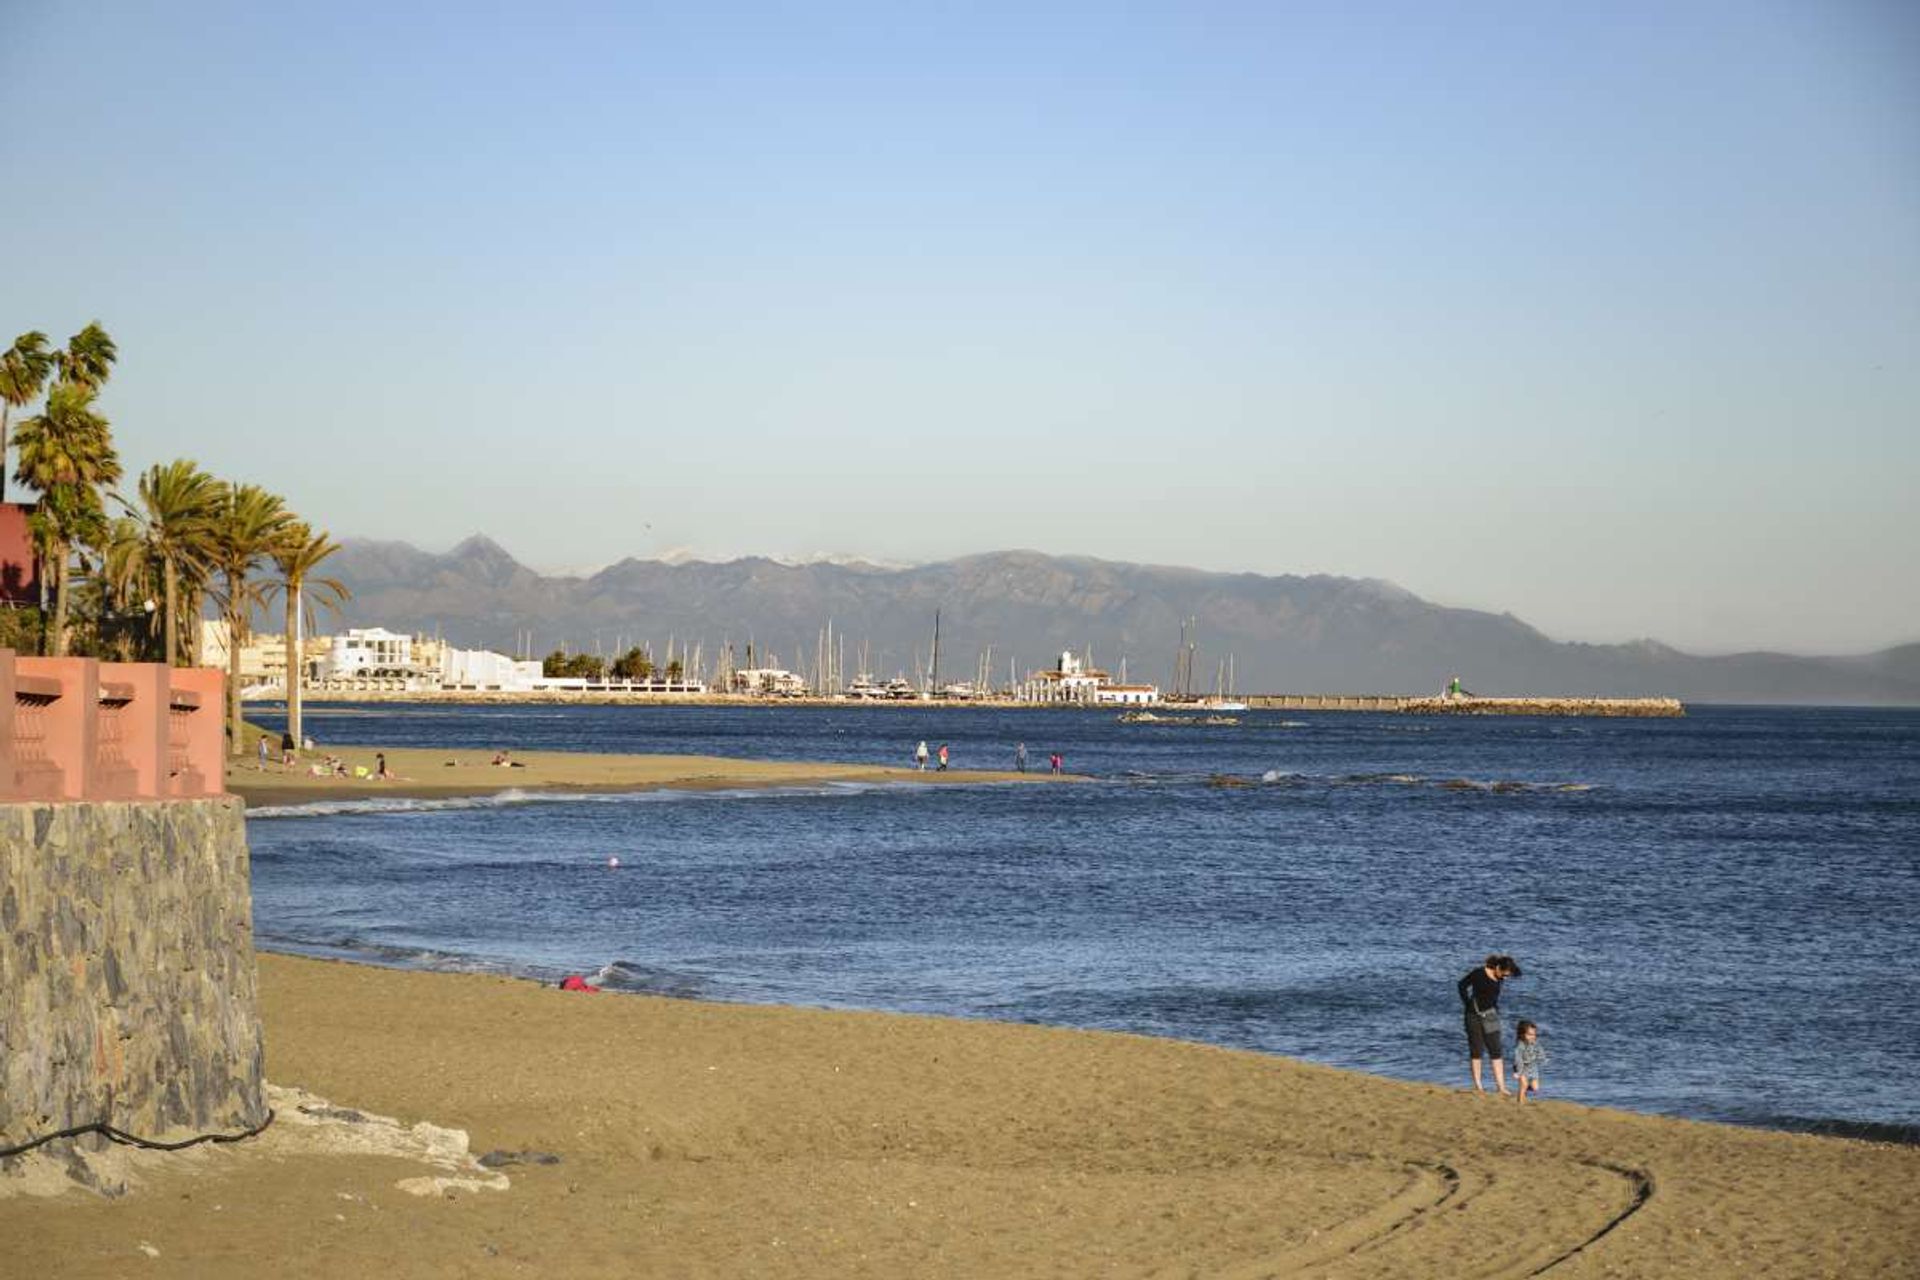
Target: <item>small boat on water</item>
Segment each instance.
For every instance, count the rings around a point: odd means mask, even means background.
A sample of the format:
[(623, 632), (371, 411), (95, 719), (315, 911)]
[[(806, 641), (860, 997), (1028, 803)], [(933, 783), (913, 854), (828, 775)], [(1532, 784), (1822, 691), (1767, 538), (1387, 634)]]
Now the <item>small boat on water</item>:
[(886, 688), (873, 680), (870, 674), (862, 672), (844, 689), (845, 696), (854, 700), (882, 700), (888, 697)]
[(1210, 712), (1244, 712), (1250, 709), (1248, 703), (1230, 698), (1216, 697), (1202, 699), (1194, 705), (1195, 709)]

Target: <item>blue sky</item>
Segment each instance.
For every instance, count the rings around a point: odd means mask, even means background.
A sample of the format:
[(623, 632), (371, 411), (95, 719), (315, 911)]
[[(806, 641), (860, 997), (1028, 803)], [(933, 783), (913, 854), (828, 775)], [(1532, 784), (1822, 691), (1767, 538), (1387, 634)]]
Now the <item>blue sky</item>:
[(1919, 638), (1920, 318), (1920, 6), (1891, 1), (1535, 5), (775, 6), (33, 4), (0, 0), (5, 334), (104, 321), (124, 352), (105, 402), (130, 469), (176, 456), (276, 489), (332, 532), (444, 546), (482, 530), (537, 567), (586, 566), (675, 550), (920, 560), (1014, 546), (1219, 569), (1384, 576), (1437, 601), (1511, 610), (1558, 637), (1842, 652)]

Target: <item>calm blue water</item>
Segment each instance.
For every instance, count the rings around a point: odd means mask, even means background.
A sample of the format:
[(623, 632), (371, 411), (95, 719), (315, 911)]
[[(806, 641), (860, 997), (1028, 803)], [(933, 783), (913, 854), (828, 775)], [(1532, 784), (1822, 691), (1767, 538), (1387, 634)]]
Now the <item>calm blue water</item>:
[(704, 753), (764, 758), (904, 762), (916, 740), (951, 743), (956, 766), (1010, 767), (1015, 740), (1100, 780), (1080, 786), (822, 787), (783, 792), (676, 793), (252, 817), (256, 930), (267, 948), (540, 975), (598, 971), (611, 986), (713, 999), (900, 1010), (1133, 1031), (1274, 1052), (1411, 1079), (1461, 1083), (1465, 1052), (1454, 982), (1487, 951), (1511, 951), (1526, 967), (1502, 1007), (1543, 1025), (1549, 1094), (1597, 1104), (1754, 1124), (1920, 1135), (1920, 711), (1701, 708), (1685, 720), (1421, 719), (1395, 716), (1246, 714), (1238, 726), (1120, 724), (1111, 713), (866, 708), (456, 708), (405, 706), (310, 710), (309, 733), (324, 742)]

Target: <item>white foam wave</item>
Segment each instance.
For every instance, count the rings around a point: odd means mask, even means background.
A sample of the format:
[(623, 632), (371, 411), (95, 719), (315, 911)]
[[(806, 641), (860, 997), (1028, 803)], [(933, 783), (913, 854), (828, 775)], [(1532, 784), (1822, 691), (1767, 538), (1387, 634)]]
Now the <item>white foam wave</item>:
[(510, 789), (488, 794), (437, 798), (401, 796), (335, 797), (296, 804), (251, 807), (245, 812), (248, 819), (308, 818), (350, 815), (385, 815), (507, 808), (541, 804), (618, 804), (850, 795), (871, 792), (921, 792), (929, 789), (910, 782), (829, 781), (815, 784), (794, 784), (762, 787), (690, 788), (663, 787), (629, 791), (597, 792)]

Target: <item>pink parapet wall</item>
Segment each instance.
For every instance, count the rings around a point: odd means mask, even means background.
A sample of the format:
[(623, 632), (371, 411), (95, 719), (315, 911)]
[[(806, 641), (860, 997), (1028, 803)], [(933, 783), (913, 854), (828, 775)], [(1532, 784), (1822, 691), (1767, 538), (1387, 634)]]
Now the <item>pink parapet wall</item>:
[(207, 797), (224, 793), (223, 674), (217, 670), (99, 662), (90, 658), (32, 658), (0, 648), (0, 800), (127, 800)]

